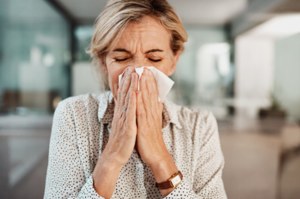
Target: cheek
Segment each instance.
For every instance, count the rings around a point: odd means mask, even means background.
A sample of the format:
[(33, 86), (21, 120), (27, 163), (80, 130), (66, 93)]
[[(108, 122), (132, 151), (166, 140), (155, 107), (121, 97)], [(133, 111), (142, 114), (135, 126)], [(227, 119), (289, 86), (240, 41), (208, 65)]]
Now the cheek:
[(119, 84), (118, 86), (118, 78), (121, 73), (122, 75), (122, 71), (124, 70), (120, 70), (116, 69), (117, 70), (108, 70), (109, 80), (109, 84), (110, 88), (114, 95), (115, 97), (116, 95)]
[(109, 80), (109, 84), (110, 88), (113, 93), (114, 96), (117, 96), (117, 92), (119, 85), (118, 86), (119, 77), (125, 69), (126, 67), (119, 66), (118, 64), (114, 65), (115, 64), (111, 64), (107, 66), (108, 76)]
[(176, 63), (171, 59), (168, 59), (164, 61), (160, 64), (156, 64), (158, 65), (154, 66), (168, 76), (171, 76), (174, 72)]

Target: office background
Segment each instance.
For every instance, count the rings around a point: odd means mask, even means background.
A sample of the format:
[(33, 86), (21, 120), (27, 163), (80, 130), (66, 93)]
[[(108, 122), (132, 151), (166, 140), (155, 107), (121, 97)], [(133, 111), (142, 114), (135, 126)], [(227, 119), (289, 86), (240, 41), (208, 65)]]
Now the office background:
[[(230, 199), (267, 199), (278, 198), (295, 199), (300, 197), (300, 24), (300, 0), (169, 0), (181, 18), (188, 32), (189, 36), (185, 51), (178, 62), (176, 73), (171, 77), (176, 83), (168, 98), (179, 104), (211, 110), (218, 119), (221, 142), (225, 158), (224, 181), (225, 188)], [(0, 0), (0, 198), (43, 198), (50, 133), (53, 114), (58, 102), (68, 97), (92, 92), (101, 93), (100, 76), (86, 53), (92, 33), (94, 20), (106, 4), (106, 0)]]

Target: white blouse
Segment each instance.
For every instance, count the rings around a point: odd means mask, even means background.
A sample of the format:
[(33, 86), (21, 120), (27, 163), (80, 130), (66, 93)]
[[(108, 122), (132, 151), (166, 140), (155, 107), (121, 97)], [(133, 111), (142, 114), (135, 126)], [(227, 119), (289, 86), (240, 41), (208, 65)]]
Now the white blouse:
[[(44, 198), (86, 198), (101, 199), (104, 198), (97, 194), (93, 186), (93, 179), (91, 175), (98, 159), (104, 149), (109, 137), (114, 109), (114, 101), (111, 92), (106, 92), (99, 95), (93, 94), (89, 94), (68, 98), (59, 103), (54, 115), (50, 144), (49, 158)], [(186, 199), (201, 198), (222, 199), (227, 198), (224, 188), (222, 178), (222, 172), (224, 165), (224, 160), (220, 145), (218, 130), (216, 121), (212, 113), (193, 110), (176, 105), (168, 101), (164, 102), (163, 117), (163, 126), (162, 133), (167, 149), (172, 156), (178, 168), (183, 174), (183, 180), (180, 185), (164, 198), (182, 198)], [(163, 198), (155, 184), (155, 180), (150, 170), (139, 157), (136, 151), (134, 150), (128, 162), (121, 170), (112, 198)]]

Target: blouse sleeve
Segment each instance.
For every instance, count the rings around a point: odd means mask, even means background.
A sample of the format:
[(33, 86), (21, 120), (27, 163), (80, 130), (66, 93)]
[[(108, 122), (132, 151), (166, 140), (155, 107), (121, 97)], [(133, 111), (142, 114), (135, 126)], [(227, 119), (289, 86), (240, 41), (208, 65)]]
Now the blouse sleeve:
[[(197, 154), (196, 166), (194, 170), (194, 182), (192, 183), (189, 182), (184, 178), (181, 184), (174, 190), (164, 198), (168, 199), (181, 198), (193, 199), (197, 198), (210, 199), (225, 199), (227, 198), (222, 179), (222, 172), (224, 165), (224, 159), (221, 148), (219, 138), (217, 123), (215, 118), (210, 112), (204, 121), (205, 127), (203, 132), (194, 132), (201, 134), (200, 142), (198, 149)], [(196, 128), (197, 130), (202, 128)], [(198, 125), (202, 124), (200, 122)]]
[(93, 187), (93, 178), (91, 176), (86, 179), (83, 170), (76, 141), (76, 134), (75, 123), (72, 110), (66, 100), (61, 102), (60, 102), (54, 114), (53, 123), (50, 141), (48, 165), (44, 197), (45, 199), (52, 198), (79, 198), (104, 199), (103, 197), (99, 196)]

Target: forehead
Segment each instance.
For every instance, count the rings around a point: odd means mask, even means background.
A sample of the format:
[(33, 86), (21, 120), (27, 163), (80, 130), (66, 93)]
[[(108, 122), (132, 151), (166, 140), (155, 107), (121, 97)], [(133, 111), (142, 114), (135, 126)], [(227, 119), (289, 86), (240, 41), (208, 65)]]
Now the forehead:
[(137, 21), (129, 23), (121, 33), (120, 33), (118, 41), (114, 42), (111, 46), (120, 47), (132, 47), (132, 45), (143, 45), (143, 48), (170, 48), (170, 39), (171, 35), (161, 23), (157, 20), (151, 17), (147, 16), (146, 16)]

